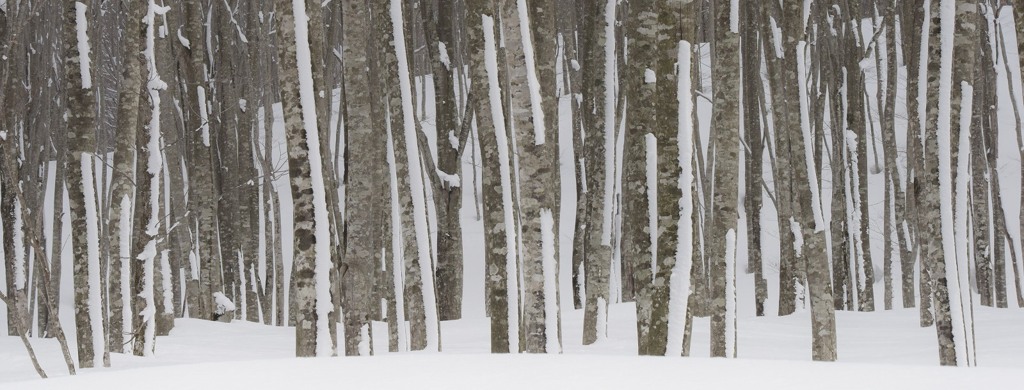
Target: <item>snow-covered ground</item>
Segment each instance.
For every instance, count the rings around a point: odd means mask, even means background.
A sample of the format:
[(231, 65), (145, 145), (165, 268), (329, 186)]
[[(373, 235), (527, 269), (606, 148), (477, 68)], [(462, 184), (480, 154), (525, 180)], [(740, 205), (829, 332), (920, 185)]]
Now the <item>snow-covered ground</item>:
[[(591, 346), (581, 346), (582, 311), (566, 311), (563, 320), (564, 354), (560, 356), (500, 356), (488, 354), (488, 322), (484, 317), (442, 323), (442, 353), (387, 353), (386, 338), (375, 339), (376, 357), (360, 358), (294, 359), (294, 330), (239, 322), (227, 324), (195, 320), (179, 320), (171, 336), (158, 338), (156, 357), (144, 358), (113, 354), (111, 368), (82, 370), (78, 376), (40, 381), (34, 371), (18, 338), (0, 336), (0, 389), (134, 388), (145, 382), (145, 388), (311, 388), (303, 386), (326, 385), (354, 388), (547, 388), (633, 388), (671, 384), (713, 384), (727, 388), (881, 388), (918, 389), (965, 388), (1003, 389), (1020, 388), (1024, 372), (1024, 311), (981, 308), (977, 313), (978, 368), (938, 368), (934, 328), (917, 328), (917, 313), (913, 310), (867, 313), (838, 312), (839, 363), (810, 363), (810, 319), (806, 312), (787, 317), (739, 317), (738, 360), (708, 359), (708, 320), (696, 320), (692, 350), (694, 358), (636, 358), (633, 304), (618, 304), (611, 307), (608, 339)], [(43, 366), (51, 377), (66, 376), (56, 341), (32, 339)], [(375, 334), (387, 334), (383, 323), (377, 324)]]

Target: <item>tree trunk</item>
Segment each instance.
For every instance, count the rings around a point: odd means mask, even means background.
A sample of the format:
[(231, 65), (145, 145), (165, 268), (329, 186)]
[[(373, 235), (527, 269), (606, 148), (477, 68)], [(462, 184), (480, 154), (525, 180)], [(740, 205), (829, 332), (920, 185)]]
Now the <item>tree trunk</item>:
[(72, 226), (74, 230), (72, 234), (75, 314), (77, 332), (79, 367), (90, 368), (94, 366), (95, 348), (100, 347), (94, 343), (94, 333), (102, 331), (99, 309), (93, 303), (99, 301), (100, 287), (94, 279), (99, 277), (97, 210), (93, 171), (93, 155), (95, 151), (95, 97), (88, 65), (89, 53), (80, 52), (80, 47), (89, 47), (79, 41), (78, 31), (87, 28), (87, 11), (84, 4), (70, 0), (65, 2), (64, 42), (66, 53), (65, 66), (67, 89), (69, 159), (68, 186)]
[(582, 71), (583, 119), (587, 142), (583, 151), (586, 161), (586, 185), (587, 191), (584, 220), (585, 224), (585, 245), (584, 268), (586, 297), (584, 311), (583, 345), (589, 345), (604, 337), (607, 331), (607, 313), (610, 296), (609, 280), (611, 259), (610, 202), (606, 188), (613, 175), (609, 154), (614, 153), (613, 141), (614, 113), (614, 96), (607, 92), (614, 89), (609, 85), (614, 65), (606, 62), (606, 53), (613, 45), (608, 41), (614, 39), (607, 34), (607, 16), (614, 13), (616, 2), (595, 1), (585, 5), (586, 10), (581, 33), (583, 41), (582, 57), (587, 64)]
[(190, 216), (189, 225), (196, 228), (193, 244), (193, 251), (200, 269), (195, 271), (200, 280), (189, 283), (199, 290), (199, 307), (190, 310), (190, 315), (195, 318), (214, 319), (216, 307), (212, 294), (223, 291), (223, 283), (221, 258), (217, 255), (215, 218), (217, 205), (214, 188), (211, 149), (211, 133), (209, 119), (206, 84), (206, 37), (203, 21), (206, 13), (200, 0), (188, 0), (184, 3), (185, 15), (184, 35), (189, 42), (189, 61), (185, 69), (185, 85), (188, 91), (184, 94), (186, 111), (185, 128), (191, 131), (191, 141), (192, 149), (188, 163), (189, 171), (189, 208)]
[(747, 214), (747, 272), (754, 274), (755, 316), (764, 316), (764, 304), (767, 299), (767, 285), (764, 274), (761, 238), (761, 212), (763, 205), (763, 155), (765, 143), (761, 122), (763, 120), (758, 92), (761, 88), (761, 52), (759, 39), (762, 28), (761, 22), (766, 4), (760, 4), (740, 8), (741, 18), (742, 59), (743, 119), (744, 140), (749, 147), (746, 159), (746, 167), (744, 208)]
[[(951, 252), (942, 248), (951, 244), (942, 242), (952, 238), (942, 220), (947, 206), (942, 206), (943, 202), (950, 203), (951, 188), (947, 178), (942, 178), (941, 173), (944, 168), (940, 168), (940, 146), (949, 150), (949, 134), (945, 135), (945, 143), (941, 145), (938, 140), (940, 121), (945, 119), (948, 123), (950, 118), (940, 118), (939, 112), (940, 76), (940, 65), (943, 53), (942, 42), (943, 28), (940, 13), (940, 0), (931, 0), (930, 15), (931, 20), (928, 45), (929, 66), (928, 71), (927, 129), (924, 150), (924, 168), (919, 177), (922, 183), (918, 186), (920, 205), (919, 213), (921, 220), (920, 242), (924, 259), (931, 278), (931, 288), (934, 298), (935, 329), (937, 333), (940, 365), (957, 365), (957, 357), (951, 313), (949, 283), (946, 263), (955, 260), (946, 257)], [(943, 199), (942, 190), (948, 195)]]
[[(434, 85), (435, 119), (436, 132), (439, 136), (437, 151), (437, 169), (448, 178), (461, 177), (463, 144), (453, 140), (465, 140), (460, 131), (461, 125), (456, 121), (459, 110), (455, 95), (455, 69), (451, 59), (456, 53), (455, 0), (439, 0), (434, 8), (428, 3), (422, 4), (424, 32), (432, 62), (432, 78)], [(461, 319), (462, 315), (463, 278), (463, 255), (461, 218), (462, 192), (461, 183), (444, 180), (433, 187), (437, 220), (437, 268), (435, 272), (437, 281), (439, 319), (443, 321)]]
[(626, 94), (627, 105), (625, 114), (627, 126), (624, 144), (622, 188), (623, 210), (621, 256), (624, 262), (630, 262), (632, 282), (636, 289), (635, 298), (637, 322), (638, 350), (639, 355), (656, 355), (657, 351), (652, 350), (651, 326), (653, 303), (653, 274), (655, 267), (652, 240), (652, 221), (651, 199), (657, 196), (657, 187), (649, 188), (648, 177), (657, 172), (647, 172), (649, 159), (656, 157), (647, 155), (656, 151), (647, 151), (648, 140), (656, 129), (656, 83), (657, 53), (658, 10), (655, 0), (630, 2), (626, 24), (626, 36), (630, 39), (629, 56), (623, 87)]
[[(494, 48), (495, 39), (494, 9), (488, 0), (472, 0), (467, 2), (467, 20), (466, 25), (467, 47), (472, 84), (468, 93), (472, 100), (469, 105), (476, 107), (476, 120), (483, 165), (482, 179), (483, 215), (489, 310), (491, 321), (491, 353), (519, 352), (518, 327), (519, 320), (515, 238), (509, 228), (513, 224), (508, 160), (503, 161), (498, 150), (504, 142), (504, 116), (500, 102), (496, 71), (497, 58), (491, 59), (490, 53)], [(494, 60), (493, 66), (487, 66)]]
[(278, 30), (280, 37), (278, 52), (283, 109), (287, 142), (290, 179), (294, 209), (294, 228), (293, 285), (292, 298), (295, 304), (295, 310), (292, 314), (296, 321), (296, 355), (300, 357), (333, 355), (336, 348), (331, 337), (334, 333), (335, 321), (328, 321), (328, 315), (333, 308), (329, 294), (322, 293), (330, 289), (329, 282), (330, 262), (328, 254), (323, 252), (328, 236), (324, 235), (326, 210), (316, 210), (325, 199), (317, 199), (317, 190), (322, 197), (324, 189), (322, 181), (317, 184), (313, 176), (320, 175), (319, 144), (313, 118), (308, 117), (317, 115), (315, 107), (304, 107), (300, 102), (315, 98), (311, 96), (301, 96), (298, 66), (311, 66), (298, 63), (297, 55), (300, 45), (304, 51), (309, 49), (308, 37), (298, 36), (298, 23), (306, 24), (305, 20), (296, 21), (293, 5), (304, 11), (304, 5), (285, 0), (277, 0), (276, 5), (280, 20)]
[(738, 217), (738, 196), (739, 176), (738, 157), (740, 116), (739, 93), (740, 67), (739, 54), (739, 35), (729, 27), (732, 14), (726, 3), (717, 3), (715, 7), (716, 26), (712, 65), (714, 92), (714, 111), (712, 119), (714, 154), (714, 194), (711, 209), (711, 231), (709, 237), (708, 250), (711, 278), (711, 357), (735, 357), (735, 334), (727, 334), (728, 329), (736, 329), (726, 321), (734, 321), (734, 299), (727, 287), (728, 279), (734, 277), (727, 272), (734, 262), (735, 256), (735, 239)]

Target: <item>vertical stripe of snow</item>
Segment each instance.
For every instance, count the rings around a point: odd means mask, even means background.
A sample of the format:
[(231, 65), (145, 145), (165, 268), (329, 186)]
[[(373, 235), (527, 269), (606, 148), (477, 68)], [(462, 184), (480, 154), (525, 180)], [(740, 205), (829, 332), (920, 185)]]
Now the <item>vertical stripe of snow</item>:
[[(160, 204), (162, 170), (163, 164), (161, 151), (160, 130), (160, 91), (168, 86), (160, 79), (155, 58), (155, 32), (156, 16), (167, 12), (170, 7), (162, 7), (150, 0), (146, 15), (143, 20), (146, 25), (146, 45), (143, 51), (149, 76), (147, 87), (152, 107), (152, 113), (148, 127), (149, 131), (147, 165), (147, 173), (151, 182), (150, 193), (150, 216), (146, 228), (146, 235), (151, 239), (146, 245), (143, 253), (137, 259), (144, 262), (143, 268), (144, 276), (142, 295), (146, 302), (146, 308), (141, 311), (145, 321), (144, 343), (144, 356), (150, 356), (154, 353), (155, 339), (155, 278), (155, 265), (160, 261), (162, 270), (166, 270), (162, 265), (166, 258), (157, 260), (158, 253), (156, 245), (160, 219)], [(165, 283), (169, 283), (169, 273), (164, 272)]]
[(605, 83), (604, 117), (605, 135), (605, 171), (602, 234), (602, 245), (611, 246), (612, 220), (615, 177), (615, 122), (616, 84), (617, 80), (616, 73), (617, 61), (615, 49), (616, 45), (615, 27), (616, 23), (616, 6), (619, 0), (607, 0), (605, 12), (605, 34), (606, 38), (604, 47), (605, 59), (604, 79)]
[(391, 219), (392, 233), (391, 238), (393, 263), (392, 276), (394, 281), (393, 286), (395, 291), (396, 321), (399, 325), (398, 338), (399, 350), (404, 351), (408, 350), (408, 329), (405, 324), (404, 275), (404, 264), (402, 256), (403, 248), (401, 229), (395, 227), (401, 227), (401, 217), (396, 163), (393, 145), (391, 121), (385, 121), (387, 125), (387, 143), (386, 147), (391, 196)]
[(197, 86), (197, 97), (199, 108), (199, 113), (201, 121), (201, 134), (203, 143), (205, 147), (210, 147), (210, 138), (209, 115), (206, 97), (206, 89), (202, 86)]
[(736, 297), (735, 274), (736, 248), (736, 233), (734, 229), (729, 229), (726, 235), (726, 251), (725, 255), (726, 271), (726, 290), (725, 295), (726, 311), (725, 315), (726, 337), (726, 357), (736, 357), (737, 352), (736, 347)]
[[(130, 291), (130, 277), (131, 273), (130, 269), (131, 249), (131, 229), (133, 210), (132, 211), (133, 203), (130, 195), (127, 194), (120, 200), (121, 204), (119, 226), (119, 251), (121, 271), (119, 281), (122, 293), (120, 297), (122, 308), (131, 308), (132, 295), (124, 292)], [(121, 331), (126, 334), (131, 334), (132, 315), (131, 310), (122, 310), (122, 327)], [(193, 274), (197, 273), (197, 264), (193, 263)]]
[[(531, 30), (531, 25), (526, 0), (516, 0), (520, 22), (520, 29), (522, 36), (522, 43), (527, 71), (529, 89), (534, 126), (534, 141), (536, 145), (543, 145), (546, 141), (545, 116), (542, 109), (541, 87), (536, 69), (536, 59)], [(552, 39), (552, 37), (539, 37), (539, 39)]]
[(816, 168), (813, 149), (815, 145), (814, 138), (811, 133), (809, 106), (809, 99), (807, 95), (806, 60), (806, 41), (799, 41), (797, 45), (796, 58), (800, 75), (798, 79), (799, 100), (800, 106), (802, 135), (804, 140), (804, 154), (811, 196), (811, 203), (815, 225), (815, 232), (822, 232), (826, 227), (824, 220)]
[(961, 305), (960, 309), (964, 318), (965, 346), (970, 365), (974, 365), (973, 358), (974, 343), (973, 330), (973, 311), (974, 295), (970, 286), (970, 276), (968, 270), (974, 268), (971, 261), (972, 257), (968, 255), (970, 243), (968, 224), (968, 181), (971, 177), (968, 167), (971, 152), (970, 130), (972, 118), (973, 96), (973, 86), (964, 80), (961, 84), (961, 107), (957, 124), (960, 128), (959, 149), (958, 159), (956, 167), (957, 175), (956, 186), (955, 227), (957, 259), (956, 265), (958, 290), (961, 298)]
[(678, 69), (679, 129), (679, 163), (681, 167), (680, 192), (680, 221), (678, 225), (679, 238), (676, 260), (670, 279), (670, 299), (668, 326), (668, 340), (666, 356), (681, 356), (686, 314), (691, 287), (690, 274), (692, 265), (693, 231), (693, 197), (692, 186), (694, 178), (693, 165), (693, 122), (694, 104), (692, 92), (692, 48), (690, 42), (680, 41), (678, 53)]
[(76, 10), (77, 47), (79, 55), (82, 84), (82, 89), (92, 89), (92, 81), (90, 63), (90, 47), (88, 35), (88, 25), (87, 12), (88, 6), (80, 1), (75, 3)]
[(513, 205), (511, 193), (513, 190), (510, 175), (510, 160), (504, 114), (501, 109), (501, 93), (498, 75), (497, 53), (495, 48), (494, 21), (492, 17), (484, 15), (482, 19), (485, 47), (485, 62), (488, 78), (488, 95), (491, 105), (491, 114), (495, 128), (500, 164), (501, 180), (507, 250), (506, 267), (508, 286), (509, 351), (519, 351), (518, 286), (513, 285), (518, 283), (517, 258), (517, 236), (514, 228)]
[[(399, 76), (403, 104), (404, 126), (413, 205), (414, 222), (418, 252), (418, 260), (422, 275), (422, 287), (425, 311), (427, 336), (426, 350), (439, 351), (439, 326), (434, 285), (431, 250), (423, 181), (415, 124), (412, 87), (405, 39), (401, 0), (391, 0), (390, 14), (393, 22), (395, 45), (398, 60)], [(294, 0), (298, 3), (302, 0)]]
[(15, 220), (12, 227), (10, 228), (14, 243), (13, 257), (14, 267), (14, 287), (17, 291), (25, 289), (28, 271), (25, 263), (24, 232), (24, 224), (22, 218), (22, 204), (15, 198), (14, 203)]
[(951, 166), (951, 128), (952, 110), (951, 103), (954, 38), (954, 0), (942, 0), (940, 8), (941, 25), (941, 54), (938, 105), (938, 125), (937, 132), (939, 167), (939, 187), (941, 199), (941, 216), (942, 244), (945, 257), (945, 267), (948, 289), (956, 359), (958, 365), (967, 365), (966, 334), (964, 325), (964, 315), (959, 282), (958, 263), (954, 228), (953, 189)]
[[(658, 188), (657, 173), (657, 139), (654, 134), (649, 133), (645, 135), (646, 163), (645, 168), (647, 189), (648, 207), (648, 217), (649, 233), (651, 246), (650, 253), (657, 254), (658, 210), (658, 205), (657, 192)], [(651, 263), (652, 275), (655, 275), (658, 267), (657, 256), (651, 256)]]
[(80, 162), (82, 169), (82, 188), (84, 197), (87, 237), (88, 300), (90, 323), (93, 339), (95, 361), (101, 361), (104, 341), (100, 285), (99, 245), (98, 215), (95, 190), (93, 182), (93, 161), (91, 153), (81, 153)]
[(542, 262), (544, 279), (543, 291), (546, 298), (544, 301), (545, 305), (546, 351), (550, 353), (556, 353), (561, 351), (561, 345), (557, 336), (558, 326), (558, 309), (556, 296), (557, 292), (556, 271), (555, 225), (552, 210), (545, 208), (540, 211), (541, 225)]
[(315, 309), (317, 316), (316, 356), (330, 356), (335, 352), (329, 331), (329, 315), (334, 309), (331, 296), (329, 275), (331, 271), (329, 222), (327, 213), (326, 190), (323, 175), (323, 161), (320, 152), (320, 143), (317, 125), (316, 98), (313, 82), (311, 54), (308, 35), (308, 18), (304, 0), (292, 0), (295, 19), (296, 50), (299, 78), (300, 98), (304, 128), (306, 132), (313, 196), (315, 231), (315, 250), (314, 275), (316, 290)]

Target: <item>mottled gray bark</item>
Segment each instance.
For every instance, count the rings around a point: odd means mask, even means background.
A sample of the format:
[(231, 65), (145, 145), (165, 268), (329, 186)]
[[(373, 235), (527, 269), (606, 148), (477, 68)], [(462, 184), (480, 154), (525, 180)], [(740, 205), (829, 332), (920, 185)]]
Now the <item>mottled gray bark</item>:
[[(995, 154), (996, 145), (991, 142), (998, 137), (998, 127), (992, 125), (996, 107), (995, 80), (993, 53), (990, 49), (988, 22), (984, 18), (990, 15), (992, 10), (986, 6), (985, 13), (978, 13), (978, 30), (974, 47), (978, 64), (972, 76), (974, 88), (970, 136), (971, 140), (971, 217), (973, 228), (976, 284), (981, 306), (995, 306), (994, 282), (995, 276), (992, 260), (1003, 255), (1003, 235), (1000, 226), (992, 224), (996, 214), (1002, 213), (1001, 207), (990, 209), (990, 201), (1001, 196), (999, 187), (991, 185), (998, 182), (998, 174), (988, 162), (988, 157)], [(994, 234), (990, 236), (990, 227)]]
[(761, 240), (761, 211), (763, 204), (762, 192), (764, 187), (763, 170), (764, 136), (761, 123), (762, 119), (759, 92), (762, 88), (761, 67), (762, 58), (760, 37), (762, 14), (768, 5), (761, 3), (752, 3), (740, 8), (740, 29), (742, 49), (742, 67), (743, 127), (744, 141), (749, 148), (746, 152), (746, 168), (744, 206), (747, 216), (747, 272), (754, 274), (755, 315), (764, 316), (764, 304), (767, 299), (767, 283), (764, 277), (764, 269)]
[(930, 285), (934, 300), (934, 311), (935, 325), (938, 341), (940, 365), (957, 365), (950, 309), (950, 301), (946, 268), (946, 262), (956, 260), (946, 258), (942, 245), (943, 238), (940, 213), (941, 205), (938, 150), (939, 146), (937, 138), (940, 117), (939, 112), (940, 66), (942, 54), (942, 26), (940, 12), (940, 0), (931, 0), (929, 14), (931, 20), (928, 44), (928, 73), (927, 128), (924, 149), (924, 167), (919, 176), (921, 182), (918, 189), (920, 228), (920, 243), (922, 250), (923, 263), (927, 266), (930, 276)]
[[(122, 271), (133, 256), (131, 250), (132, 225), (131, 214), (135, 190), (136, 135), (139, 124), (140, 96), (142, 89), (142, 62), (141, 43), (145, 33), (145, 25), (141, 20), (146, 11), (147, 4), (140, 0), (134, 0), (127, 3), (127, 13), (134, 22), (127, 23), (127, 31), (123, 39), (124, 55), (122, 62), (123, 69), (118, 104), (116, 146), (111, 177), (111, 195), (108, 231), (109, 243), (109, 305), (110, 309), (108, 334), (111, 351), (120, 353), (124, 351), (123, 296), (129, 287), (121, 282), (130, 275), (122, 275)], [(128, 232), (122, 232), (122, 225), (129, 230)], [(128, 217), (128, 221), (122, 221), (122, 217)]]
[(585, 213), (582, 218), (585, 224), (585, 236), (583, 265), (585, 278), (585, 295), (583, 344), (588, 345), (605, 336), (608, 304), (610, 299), (609, 281), (611, 254), (610, 232), (605, 232), (604, 215), (605, 203), (612, 199), (605, 199), (605, 183), (613, 177), (605, 162), (608, 153), (615, 153), (605, 145), (612, 145), (606, 126), (610, 125), (606, 119), (612, 115), (607, 115), (606, 92), (610, 87), (605, 54), (609, 38), (606, 32), (606, 16), (609, 7), (603, 0), (586, 3), (581, 31), (582, 41), (582, 57), (587, 65), (582, 69), (583, 122), (587, 141), (582, 151), (586, 161), (586, 185), (587, 191)]
[[(388, 80), (387, 105), (393, 144), (397, 177), (401, 227), (402, 246), (402, 255), (405, 275), (404, 286), (404, 297), (398, 297), (405, 301), (405, 317), (410, 323), (410, 349), (415, 350), (422, 350), (428, 347), (428, 332), (424, 285), (424, 278), (433, 277), (429, 273), (425, 274), (419, 259), (431, 259), (431, 253), (420, 253), (416, 230), (413, 191), (423, 191), (423, 188), (414, 188), (411, 175), (421, 175), (410, 168), (408, 141), (404, 123), (404, 111), (399, 80), (398, 55), (409, 57), (407, 53), (397, 53), (393, 36), (381, 44), (389, 48), (381, 60), (383, 79)], [(358, 93), (353, 94), (350, 84), (346, 83), (347, 98), (350, 102), (359, 97)], [(348, 116), (352, 118), (353, 112), (349, 107)], [(349, 126), (350, 135), (354, 128)], [(404, 23), (401, 31), (406, 31)]]
[[(549, 332), (556, 329), (547, 329), (545, 304), (547, 300), (556, 298), (545, 294), (547, 280), (554, 280), (554, 275), (549, 276), (545, 274), (554, 270), (545, 270), (545, 245), (554, 246), (553, 238), (556, 233), (552, 211), (558, 200), (556, 185), (558, 152), (551, 140), (557, 137), (557, 131), (551, 136), (546, 127), (539, 129), (535, 127), (548, 125), (546, 118), (535, 118), (531, 103), (542, 105), (552, 104), (553, 98), (546, 102), (532, 102), (527, 61), (532, 61), (535, 66), (539, 62), (537, 56), (527, 57), (524, 51), (523, 34), (524, 27), (529, 32), (530, 26), (522, 26), (527, 16), (519, 14), (516, 0), (504, 0), (501, 7), (509, 86), (509, 118), (513, 124), (519, 161), (519, 209), (522, 221), (521, 230), (523, 277), (523, 326), (525, 333), (524, 351), (532, 353), (555, 352), (547, 350), (549, 338), (558, 336)], [(530, 33), (531, 47), (534, 41), (554, 39), (554, 36), (535, 36)], [(545, 212), (550, 219), (549, 232), (543, 232)], [(554, 248), (546, 248), (552, 252), (550, 262), (556, 261)], [(552, 238), (552, 242), (544, 243), (545, 234)], [(537, 10), (531, 9), (534, 13), (528, 14), (531, 21)], [(547, 48), (555, 46), (550, 43)]]
[[(296, 56), (297, 46), (309, 42), (297, 42), (292, 1), (278, 0), (276, 4), (279, 20), (278, 31), (281, 43), (278, 47), (279, 76), (281, 85), (282, 103), (287, 141), (289, 172), (294, 211), (294, 247), (292, 281), (293, 287), (291, 296), (296, 308), (291, 313), (296, 322), (296, 355), (300, 357), (316, 356), (322, 350), (335, 350), (336, 346), (319, 346), (323, 338), (319, 324), (324, 319), (318, 318), (317, 299), (316, 263), (319, 255), (316, 249), (317, 231), (311, 173), (309, 137), (303, 122), (303, 109), (300, 98), (298, 65)], [(329, 333), (336, 325), (331, 321), (327, 321)]]
[(796, 238), (790, 224), (798, 211), (792, 209), (794, 188), (797, 180), (789, 173), (793, 166), (798, 163), (799, 150), (792, 147), (791, 137), (792, 132), (783, 130), (793, 128), (800, 128), (800, 116), (798, 95), (797, 42), (803, 37), (802, 6), (797, 1), (786, 1), (779, 12), (781, 19), (783, 57), (769, 56), (768, 67), (772, 79), (773, 109), (776, 114), (776, 132), (775, 136), (776, 148), (774, 167), (776, 202), (778, 214), (781, 256), (780, 265), (779, 315), (790, 315), (796, 310), (797, 292), (804, 283), (798, 256), (795, 248)]
[(514, 288), (516, 275), (510, 275), (507, 271), (508, 248), (506, 244), (506, 230), (514, 221), (506, 221), (502, 193), (502, 184), (495, 123), (492, 111), (503, 109), (493, 106), (489, 94), (488, 70), (485, 64), (486, 38), (484, 18), (494, 18), (495, 11), (491, 3), (485, 0), (472, 0), (467, 2), (466, 32), (471, 84), (468, 90), (476, 108), (476, 122), (483, 166), (482, 177), (482, 186), (486, 273), (489, 313), (491, 319), (490, 334), (491, 353), (506, 353), (519, 351), (511, 351), (509, 335), (510, 315), (509, 305), (517, 305), (517, 302), (509, 302), (509, 288)]
[(185, 19), (183, 34), (190, 43), (187, 63), (184, 67), (185, 81), (185, 130), (189, 132), (192, 146), (187, 165), (189, 169), (189, 225), (195, 227), (193, 246), (193, 253), (198, 260), (199, 268), (198, 272), (199, 280), (190, 280), (188, 288), (199, 290), (199, 307), (189, 309), (189, 314), (194, 318), (214, 319), (216, 308), (213, 298), (213, 293), (223, 291), (223, 281), (221, 259), (216, 248), (216, 238), (217, 232), (215, 222), (217, 204), (214, 189), (211, 147), (215, 135), (201, 113), (206, 110), (207, 101), (201, 98), (209, 95), (206, 89), (207, 41), (203, 22), (207, 13), (199, 0), (188, 0), (184, 3)]
[(844, 9), (846, 32), (844, 41), (846, 72), (846, 96), (848, 103), (846, 114), (846, 127), (856, 134), (855, 160), (849, 166), (851, 178), (857, 177), (852, 182), (857, 185), (850, 191), (853, 197), (854, 219), (850, 224), (857, 227), (854, 233), (854, 256), (852, 260), (856, 262), (857, 275), (852, 275), (858, 296), (857, 309), (861, 311), (874, 311), (874, 270), (870, 247), (870, 205), (868, 199), (868, 175), (874, 162), (867, 157), (868, 143), (873, 142), (868, 124), (865, 119), (865, 78), (860, 64), (864, 57), (865, 44), (861, 28), (863, 13), (859, 2), (849, 2)]
[(95, 152), (95, 96), (89, 80), (85, 80), (80, 63), (86, 53), (79, 53), (77, 23), (88, 23), (84, 20), (77, 21), (77, 1), (65, 1), (64, 12), (63, 34), (65, 51), (65, 64), (68, 117), (68, 190), (73, 231), (72, 236), (75, 313), (79, 366), (83, 368), (94, 367), (94, 349), (101, 346), (94, 345), (92, 333), (104, 330), (94, 329), (90, 317), (91, 310), (99, 310), (90, 305), (90, 260), (89, 224), (97, 222), (86, 217), (89, 208), (96, 208), (95, 204), (87, 204), (86, 193), (95, 194), (91, 167), (83, 167), (94, 163), (92, 156)]
[(740, 66), (739, 53), (739, 34), (730, 30), (731, 8), (720, 2), (715, 7), (716, 28), (712, 64), (714, 110), (712, 115), (714, 172), (714, 196), (710, 211), (711, 227), (707, 249), (711, 279), (711, 357), (734, 357), (735, 350), (727, 351), (727, 338), (735, 338), (734, 334), (727, 334), (727, 300), (734, 299), (727, 294), (727, 278), (733, 277), (727, 273), (727, 264), (735, 262), (735, 258), (726, 258), (731, 253), (727, 248), (727, 235), (736, 234), (738, 218), (738, 166), (740, 114), (739, 95)]
[(621, 252), (622, 261), (630, 263), (632, 281), (636, 291), (634, 298), (636, 304), (638, 351), (639, 355), (656, 355), (656, 351), (651, 351), (651, 345), (654, 341), (651, 337), (652, 296), (654, 263), (650, 218), (650, 209), (647, 164), (646, 137), (656, 129), (656, 81), (646, 77), (648, 69), (655, 71), (658, 54), (657, 49), (658, 15), (655, 0), (641, 0), (630, 2), (626, 24), (626, 35), (630, 41), (628, 48), (628, 61), (623, 84), (627, 105), (625, 113), (627, 126), (625, 137), (622, 184), (623, 212)]
[[(428, 2), (422, 4), (424, 33), (431, 60), (432, 77), (434, 93), (436, 133), (439, 137), (437, 144), (437, 170), (451, 176), (461, 176), (462, 153), (466, 139), (461, 133), (461, 124), (457, 122), (459, 104), (455, 97), (455, 85), (456, 65), (450, 60), (456, 56), (456, 2), (452, 0), (439, 0), (434, 7)], [(461, 214), (462, 190), (460, 185), (454, 185), (447, 181), (441, 181), (432, 187), (434, 197), (437, 222), (437, 264), (435, 269), (439, 320), (459, 320), (462, 316), (463, 276), (463, 256)], [(452, 139), (461, 140), (453, 144)]]

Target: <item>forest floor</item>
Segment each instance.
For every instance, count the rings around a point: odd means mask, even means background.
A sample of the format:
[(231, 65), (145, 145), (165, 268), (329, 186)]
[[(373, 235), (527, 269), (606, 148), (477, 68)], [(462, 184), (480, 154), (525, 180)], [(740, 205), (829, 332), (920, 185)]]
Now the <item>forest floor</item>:
[[(65, 377), (39, 381), (18, 337), (0, 336), (0, 389), (108, 389), (123, 388), (168, 389), (236, 388), (243, 389), (315, 388), (326, 385), (348, 388), (444, 388), (448, 389), (641, 388), (670, 384), (711, 385), (718, 388), (853, 389), (876, 388), (913, 389), (1020, 389), (1024, 372), (1024, 311), (976, 308), (977, 369), (938, 368), (935, 329), (917, 327), (917, 311), (905, 309), (871, 313), (837, 312), (839, 363), (810, 363), (810, 316), (803, 312), (787, 317), (739, 317), (738, 360), (708, 359), (708, 320), (696, 319), (691, 358), (637, 358), (633, 304), (616, 304), (611, 308), (608, 337), (591, 346), (581, 346), (582, 311), (566, 310), (563, 319), (563, 356), (489, 355), (488, 321), (483, 317), (447, 322), (442, 324), (443, 353), (387, 353), (387, 338), (377, 337), (374, 348), (379, 357), (363, 358), (294, 359), (294, 330), (242, 322), (227, 324), (180, 318), (170, 336), (157, 339), (157, 356), (146, 358), (112, 354), (112, 368), (82, 370), (77, 377), (67, 377), (56, 341), (31, 339), (44, 368), (51, 377)], [(387, 334), (384, 323), (376, 323), (375, 334)]]

